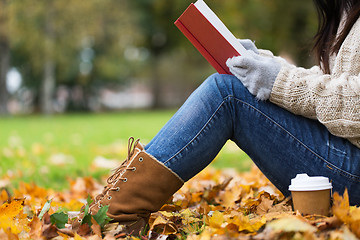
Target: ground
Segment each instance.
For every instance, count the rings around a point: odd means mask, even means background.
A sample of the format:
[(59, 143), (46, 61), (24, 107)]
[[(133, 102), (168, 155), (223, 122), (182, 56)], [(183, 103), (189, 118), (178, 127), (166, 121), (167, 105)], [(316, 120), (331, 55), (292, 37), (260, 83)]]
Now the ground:
[[(78, 230), (72, 230), (69, 223), (72, 218), (89, 199), (101, 191), (110, 169), (116, 167), (126, 156), (127, 149), (126, 140), (130, 133), (135, 136), (143, 136), (143, 142), (148, 141), (172, 115), (173, 111), (161, 112), (132, 112), (116, 114), (55, 116), (51, 117), (33, 116), (0, 119), (0, 189), (0, 239), (113, 239), (121, 236), (118, 224), (109, 224), (106, 217), (106, 208), (97, 216), (88, 218), (87, 222)], [(360, 237), (360, 207), (349, 206), (347, 192), (342, 197), (335, 193), (333, 197), (333, 205), (329, 216), (304, 216), (292, 210), (291, 198), (285, 198), (252, 164), (249, 158), (232, 143), (228, 143), (214, 162), (202, 172), (184, 185), (160, 211), (152, 214), (149, 224), (149, 231), (143, 233), (142, 239), (304, 239), (356, 239)]]

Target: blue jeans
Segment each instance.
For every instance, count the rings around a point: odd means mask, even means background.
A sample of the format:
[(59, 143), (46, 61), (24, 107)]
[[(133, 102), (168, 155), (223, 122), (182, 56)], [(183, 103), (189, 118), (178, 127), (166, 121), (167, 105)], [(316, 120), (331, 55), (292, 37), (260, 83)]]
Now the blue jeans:
[(347, 187), (350, 197), (350, 203), (354, 205), (360, 205), (360, 149), (353, 145), (345, 139), (334, 136), (320, 122), (296, 115), (268, 101), (257, 101), (235, 76), (215, 74), (207, 79), (187, 100), (177, 112), (144, 149), (180, 176), (185, 182), (205, 168), (215, 157), (229, 139), (235, 142), (254, 162), (269, 180), (287, 197), (290, 193), (288, 189), (291, 179), (299, 173), (306, 173), (310, 176), (326, 176), (332, 181), (333, 189), (341, 194)]

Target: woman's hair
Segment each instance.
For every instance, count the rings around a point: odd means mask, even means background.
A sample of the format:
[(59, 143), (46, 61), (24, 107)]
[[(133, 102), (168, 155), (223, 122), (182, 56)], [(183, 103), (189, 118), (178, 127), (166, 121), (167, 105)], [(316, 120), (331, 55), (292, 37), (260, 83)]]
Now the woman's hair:
[[(315, 37), (314, 51), (318, 62), (325, 73), (330, 73), (329, 58), (331, 54), (338, 52), (343, 42), (354, 24), (360, 16), (360, 0), (314, 0), (315, 5), (317, 9), (319, 21), (319, 25), (317, 33)], [(343, 30), (337, 35), (338, 28), (343, 14), (345, 14), (346, 18)]]

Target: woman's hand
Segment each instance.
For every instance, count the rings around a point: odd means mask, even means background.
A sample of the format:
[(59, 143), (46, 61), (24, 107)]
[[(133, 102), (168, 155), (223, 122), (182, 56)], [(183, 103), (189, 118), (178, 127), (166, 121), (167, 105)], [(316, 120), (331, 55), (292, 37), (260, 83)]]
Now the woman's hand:
[(280, 70), (281, 66), (274, 58), (269, 57), (261, 56), (252, 51), (247, 51), (248, 54), (244, 56), (238, 56), (227, 59), (226, 65), (228, 66), (231, 73), (238, 78), (249, 91), (251, 94), (255, 95), (257, 99), (261, 100), (265, 100), (269, 99), (272, 88), (275, 80)]

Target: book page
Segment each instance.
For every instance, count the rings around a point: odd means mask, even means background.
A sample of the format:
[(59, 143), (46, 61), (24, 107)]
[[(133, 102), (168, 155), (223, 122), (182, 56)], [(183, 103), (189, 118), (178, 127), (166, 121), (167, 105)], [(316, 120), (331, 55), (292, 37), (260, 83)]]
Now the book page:
[(223, 23), (216, 15), (206, 4), (203, 0), (199, 0), (194, 4), (196, 7), (208, 20), (224, 37), (241, 55), (246, 55), (246, 50), (241, 44), (238, 40), (229, 30)]

